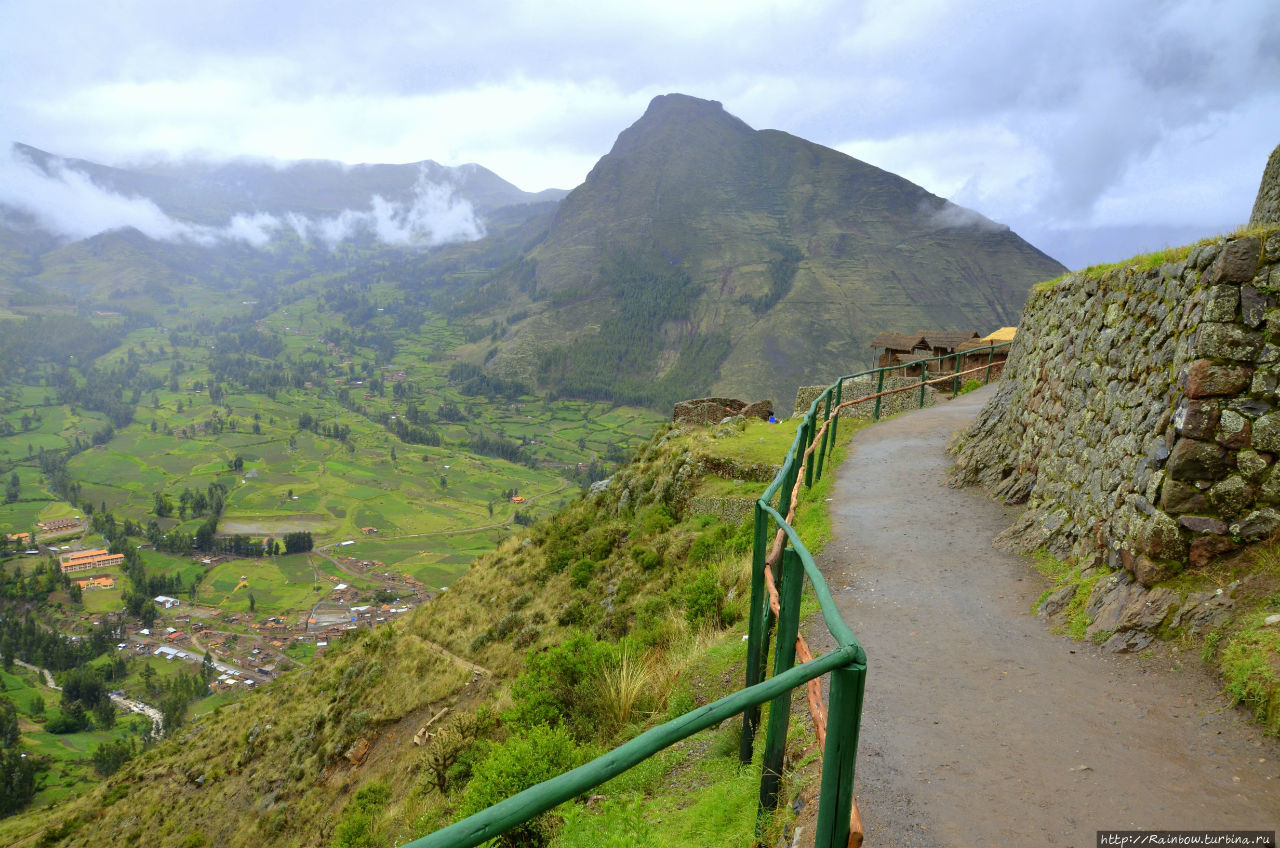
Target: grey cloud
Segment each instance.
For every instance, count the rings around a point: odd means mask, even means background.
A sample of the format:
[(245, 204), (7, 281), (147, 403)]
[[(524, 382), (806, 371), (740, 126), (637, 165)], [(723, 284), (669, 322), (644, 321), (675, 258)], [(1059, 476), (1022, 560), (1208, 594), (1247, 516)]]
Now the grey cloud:
[(15, 150), (0, 161), (0, 205), (19, 210), (44, 229), (67, 238), (78, 239), (129, 226), (156, 240), (212, 245), (221, 242), (240, 242), (255, 247), (264, 247), (280, 232), (291, 229), (303, 240), (323, 243), (331, 248), (345, 240), (367, 234), (387, 245), (421, 248), (481, 238), (485, 229), (468, 200), (456, 197), (451, 186), (430, 181), (424, 169), (419, 175), (410, 199), (400, 203), (375, 194), (367, 210), (344, 210), (336, 216), (316, 219), (290, 212), (280, 216), (248, 211), (235, 214), (221, 227), (176, 220), (147, 198), (116, 193), (95, 183), (88, 175), (56, 160), (45, 171)]

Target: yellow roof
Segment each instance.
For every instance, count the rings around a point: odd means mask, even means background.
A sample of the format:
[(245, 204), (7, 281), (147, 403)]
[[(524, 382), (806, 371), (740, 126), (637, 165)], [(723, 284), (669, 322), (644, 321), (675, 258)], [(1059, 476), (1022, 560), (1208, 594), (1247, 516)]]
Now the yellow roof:
[(981, 341), (996, 343), (1012, 341), (1015, 337), (1017, 331), (1017, 327), (1004, 327), (982, 338)]

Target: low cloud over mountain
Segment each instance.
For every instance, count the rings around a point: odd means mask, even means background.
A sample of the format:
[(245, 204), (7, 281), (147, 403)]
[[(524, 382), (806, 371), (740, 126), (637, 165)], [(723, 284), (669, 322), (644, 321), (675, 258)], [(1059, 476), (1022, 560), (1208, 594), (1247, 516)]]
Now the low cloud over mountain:
[(425, 166), (420, 166), (411, 192), (400, 198), (388, 198), (375, 192), (365, 208), (346, 208), (331, 216), (297, 212), (271, 213), (250, 209), (234, 212), (220, 225), (196, 222), (173, 216), (144, 194), (117, 190), (102, 184), (86, 169), (56, 156), (34, 157), (28, 148), (14, 147), (0, 162), (0, 206), (11, 207), (43, 229), (74, 241), (112, 230), (131, 227), (158, 241), (195, 243), (206, 246), (235, 241), (261, 248), (290, 230), (301, 240), (333, 247), (345, 240), (368, 234), (387, 245), (422, 248), (482, 238), (486, 229), (469, 200), (460, 197), (448, 181), (433, 180)]

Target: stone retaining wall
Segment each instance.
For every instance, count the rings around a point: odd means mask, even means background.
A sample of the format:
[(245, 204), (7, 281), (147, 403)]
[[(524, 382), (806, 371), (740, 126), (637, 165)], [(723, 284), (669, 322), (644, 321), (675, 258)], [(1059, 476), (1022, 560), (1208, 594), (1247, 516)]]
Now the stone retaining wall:
[(1269, 227), (1280, 226), (1280, 145), (1277, 145), (1269, 157), (1251, 215), (1249, 227)]
[(1075, 273), (1030, 294), (999, 390), (971, 427), (957, 437), (954, 479), (958, 484), (980, 484), (1009, 502), (1026, 503), (1029, 509), (1004, 538), (1025, 550), (1045, 547), (1058, 556), (1099, 558), (1148, 588), (1185, 568), (1265, 537), (1280, 527), (1280, 390), (1280, 228), (1195, 246), (1182, 258), (1153, 267), (1127, 266), (1093, 274)]

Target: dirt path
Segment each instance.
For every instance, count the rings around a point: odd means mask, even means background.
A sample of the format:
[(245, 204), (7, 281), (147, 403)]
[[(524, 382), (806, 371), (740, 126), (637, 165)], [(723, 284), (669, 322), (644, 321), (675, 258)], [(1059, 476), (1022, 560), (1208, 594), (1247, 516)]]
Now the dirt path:
[[(1094, 846), (1098, 829), (1275, 829), (1280, 823), (1280, 743), (1263, 735), (1237, 710), (1230, 710), (1198, 658), (1162, 650), (1149, 657), (1107, 655), (1051, 632), (1029, 611), (1046, 583), (1022, 559), (993, 550), (990, 539), (1011, 523), (1013, 513), (976, 490), (950, 490), (944, 482), (946, 439), (970, 420), (992, 392), (988, 389), (861, 431), (837, 477), (831, 504), (835, 536), (819, 559), (843, 614), (870, 656), (856, 786), (870, 846)], [(831, 645), (818, 620), (809, 632), (815, 645)]]

